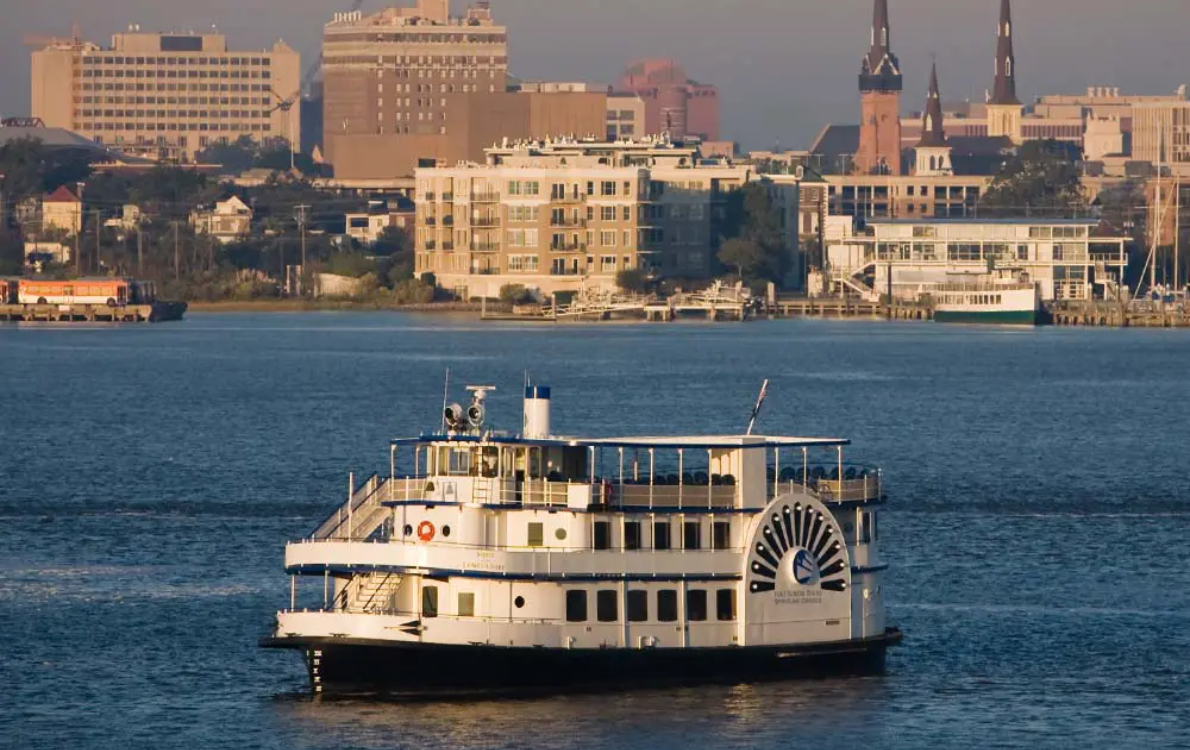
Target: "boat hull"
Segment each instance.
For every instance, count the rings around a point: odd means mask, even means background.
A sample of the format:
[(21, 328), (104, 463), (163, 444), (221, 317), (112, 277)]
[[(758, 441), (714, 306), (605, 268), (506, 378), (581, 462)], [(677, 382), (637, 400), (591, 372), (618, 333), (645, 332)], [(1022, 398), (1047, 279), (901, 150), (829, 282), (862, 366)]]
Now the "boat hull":
[(883, 672), (887, 648), (901, 641), (901, 632), (891, 628), (883, 636), (854, 641), (773, 647), (662, 649), (575, 649), (505, 648), (482, 645), (457, 646), (334, 638), (264, 639), (261, 646), (295, 649), (303, 651), (313, 690), (320, 693), (382, 693), (415, 696), (473, 693), (523, 693), (539, 689), (560, 690), (619, 689), (629, 687), (733, 683), (842, 675), (869, 675)]
[(934, 318), (935, 322), (944, 323), (953, 323), (999, 325), (1019, 325), (1032, 326), (1037, 324), (1039, 316), (1037, 310), (993, 310), (979, 311), (957, 310), (949, 311), (940, 309), (935, 311)]

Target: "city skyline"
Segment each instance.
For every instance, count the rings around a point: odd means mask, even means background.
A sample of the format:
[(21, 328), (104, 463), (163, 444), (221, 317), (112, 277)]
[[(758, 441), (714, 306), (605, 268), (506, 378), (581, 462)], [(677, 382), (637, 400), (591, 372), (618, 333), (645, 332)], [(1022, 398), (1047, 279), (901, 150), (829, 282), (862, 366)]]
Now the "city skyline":
[[(492, 0), (493, 14), (510, 32), (510, 72), (520, 78), (614, 83), (630, 60), (645, 57), (673, 57), (698, 81), (716, 85), (721, 91), (723, 136), (750, 148), (806, 148), (823, 125), (860, 120), (854, 79), (870, 40), (871, 0), (844, 0), (826, 5), (796, 0), (739, 0), (725, 5), (692, 0), (653, 0), (643, 10), (624, 0), (607, 0), (598, 7), (538, 0)], [(1115, 86), (1128, 93), (1168, 93), (1190, 79), (1190, 50), (1178, 42), (1179, 18), (1190, 21), (1190, 7), (1180, 0), (1139, 0), (1127, 6), (1081, 0), (1049, 0), (1015, 7), (1020, 98), (1027, 103), (1042, 93), (1080, 93), (1090, 86)], [(0, 80), (0, 114), (21, 116), (29, 111), (29, 49), (20, 45), (23, 34), (68, 37), (72, 20), (80, 23), (83, 39), (105, 45), (131, 22), (147, 30), (208, 31), (214, 23), (237, 48), (262, 48), (282, 37), (302, 54), (303, 68), (317, 57), (323, 25), (351, 3), (325, 3), (320, 0), (208, 0), (198, 9), (179, 2), (111, 0), (100, 8), (84, 0), (45, 0), (37, 5), (12, 9), (0, 34), (0, 65), (15, 73)], [(936, 56), (946, 99), (980, 101), (992, 85), (999, 0), (890, 0), (892, 24), (905, 78), (903, 112), (919, 110), (925, 102), (931, 56)], [(404, 2), (367, 1), (364, 12)], [(458, 13), (467, 3), (454, 1), (451, 8)], [(570, 26), (584, 29), (582, 34), (569, 33)]]

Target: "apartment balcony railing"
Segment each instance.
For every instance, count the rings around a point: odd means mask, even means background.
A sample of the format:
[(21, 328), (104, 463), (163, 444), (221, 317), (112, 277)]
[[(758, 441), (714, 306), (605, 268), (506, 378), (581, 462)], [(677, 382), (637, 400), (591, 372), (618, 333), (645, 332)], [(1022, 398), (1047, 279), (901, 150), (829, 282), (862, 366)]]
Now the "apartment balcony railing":
[(444, 226), (454, 226), (454, 219), (453, 215), (448, 215), (443, 217), (442, 224)]
[(477, 252), (494, 252), (498, 251), (500, 247), (498, 243), (492, 242), (486, 242), (482, 243), (471, 243), (471, 250)]
[(437, 246), (436, 240), (427, 240), (425, 243), (425, 250), (435, 250)]
[(472, 217), (470, 221), (471, 225), (475, 227), (495, 227), (500, 226), (500, 218), (496, 216), (484, 216), (482, 217)]
[(550, 273), (551, 276), (580, 276), (584, 274), (580, 269), (572, 268), (551, 268)]
[(478, 192), (476, 193), (472, 193), (471, 198), (471, 202), (499, 202), (501, 197), (500, 192)]
[(552, 227), (575, 228), (584, 228), (587, 226), (587, 222), (585, 218), (564, 217), (565, 218), (552, 218), (550, 224)]
[(454, 248), (454, 243), (450, 241), (447, 241), (442, 243), (442, 249), (445, 251), (452, 251)]
[(441, 197), (444, 202), (452, 202), (454, 199), (454, 194), (451, 192), (443, 192)]
[(555, 251), (564, 252), (580, 251), (586, 249), (586, 243), (582, 242), (567, 242), (565, 243), (551, 243), (551, 250)]
[(423, 194), (423, 199), (426, 201), (435, 201), (437, 196), (435, 192), (427, 192)]
[(424, 216), (423, 219), (423, 224), (427, 226), (437, 226), (437, 216)]

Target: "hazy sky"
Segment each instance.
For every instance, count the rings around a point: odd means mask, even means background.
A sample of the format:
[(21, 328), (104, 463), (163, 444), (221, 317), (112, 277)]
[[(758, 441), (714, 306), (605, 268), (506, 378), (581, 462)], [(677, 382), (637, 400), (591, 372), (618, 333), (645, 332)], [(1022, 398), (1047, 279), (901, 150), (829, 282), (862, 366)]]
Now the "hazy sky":
[[(858, 122), (857, 74), (867, 45), (873, 0), (491, 0), (496, 19), (510, 28), (510, 70), (521, 78), (612, 82), (630, 59), (647, 56), (675, 57), (695, 79), (717, 85), (721, 91), (723, 135), (753, 148), (768, 148), (778, 139), (783, 147), (805, 148), (825, 122)], [(1015, 0), (1014, 14), (1020, 95), (1027, 100), (1042, 93), (1075, 93), (1091, 85), (1117, 86), (1129, 93), (1167, 93), (1190, 80), (1190, 0)], [(146, 30), (222, 29), (234, 48), (259, 48), (281, 37), (302, 53), (304, 65), (318, 54), (321, 27), (335, 11), (349, 9), (351, 0), (0, 0), (4, 18), (0, 31), (0, 111), (6, 114), (27, 114), (29, 107), (29, 56), (20, 39), (24, 33), (68, 36), (72, 20), (80, 23), (84, 38), (107, 45), (111, 34), (136, 21)], [(991, 83), (999, 0), (891, 0), (893, 47), (905, 69), (905, 111), (920, 110), (926, 94), (930, 54), (937, 54), (944, 100), (981, 99)], [(364, 10), (375, 10), (390, 4), (411, 4), (410, 0), (366, 0)], [(452, 0), (456, 11), (466, 3)]]

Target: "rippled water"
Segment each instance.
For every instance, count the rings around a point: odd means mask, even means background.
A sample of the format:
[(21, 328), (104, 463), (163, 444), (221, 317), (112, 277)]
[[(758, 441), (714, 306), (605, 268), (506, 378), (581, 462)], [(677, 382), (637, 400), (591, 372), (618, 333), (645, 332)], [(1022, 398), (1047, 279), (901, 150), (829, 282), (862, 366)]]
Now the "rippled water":
[[(799, 321), (722, 325), (501, 326), (448, 318), (376, 314), (194, 315), (179, 325), (120, 327), (0, 327), (0, 747), (642, 747), (1171, 747), (1190, 745), (1190, 445), (1190, 338), (1183, 332), (947, 328), (923, 324)], [(555, 429), (594, 434), (716, 432), (741, 430), (761, 379), (773, 380), (761, 426), (771, 432), (843, 435), (856, 441), (850, 457), (886, 467), (893, 497), (884, 524), (890, 618), (908, 634), (884, 677), (500, 701), (402, 704), (308, 699), (303, 668), (295, 654), (260, 651), (255, 644), (288, 594), (281, 564), (284, 540), (306, 533), (346, 493), (346, 471), (371, 472), (387, 466), (387, 438), (435, 425), (447, 366), (456, 383), (483, 381), (506, 387), (490, 400), (490, 422), (519, 425), (519, 387), (526, 369), (554, 387)]]

